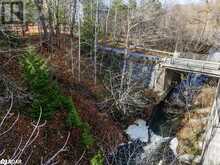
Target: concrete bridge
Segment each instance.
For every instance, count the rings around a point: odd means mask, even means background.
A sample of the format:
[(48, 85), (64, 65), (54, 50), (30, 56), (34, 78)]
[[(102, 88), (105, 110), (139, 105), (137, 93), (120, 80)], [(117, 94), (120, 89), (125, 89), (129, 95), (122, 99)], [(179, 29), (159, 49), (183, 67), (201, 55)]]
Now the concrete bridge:
[(155, 90), (161, 93), (161, 95), (169, 89), (172, 83), (179, 75), (177, 74), (178, 72), (187, 73), (196, 73), (206, 75), (210, 77), (216, 78), (219, 79), (220, 77), (220, 62), (207, 61), (203, 60), (197, 60), (182, 58), (171, 57), (169, 58), (165, 58), (161, 59), (159, 64), (155, 66), (157, 67), (155, 69), (154, 86)]
[(195, 73), (198, 73), (212, 77), (216, 77), (220, 78), (220, 62), (207, 61), (201, 60), (197, 60), (182, 58), (178, 58), (172, 57), (174, 58), (164, 58), (161, 63), (162, 67), (166, 67), (165, 68), (179, 71)]

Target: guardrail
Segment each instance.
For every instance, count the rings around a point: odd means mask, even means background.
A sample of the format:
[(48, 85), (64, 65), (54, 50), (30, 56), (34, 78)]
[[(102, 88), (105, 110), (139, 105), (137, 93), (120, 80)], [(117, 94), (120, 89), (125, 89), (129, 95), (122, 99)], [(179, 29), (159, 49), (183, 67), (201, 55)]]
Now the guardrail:
[(192, 72), (199, 73), (212, 76), (219, 77), (220, 79), (220, 62), (209, 61), (197, 60), (182, 58), (165, 58), (161, 60), (161, 66), (170, 69), (188, 72)]
[(220, 70), (220, 64), (219, 62), (209, 61), (199, 60), (195, 60), (183, 58), (166, 58), (162, 61), (163, 65), (169, 64), (170, 65), (176, 65), (180, 66), (180, 65), (188, 67), (192, 67), (193, 69), (193, 67), (198, 68), (205, 69)]

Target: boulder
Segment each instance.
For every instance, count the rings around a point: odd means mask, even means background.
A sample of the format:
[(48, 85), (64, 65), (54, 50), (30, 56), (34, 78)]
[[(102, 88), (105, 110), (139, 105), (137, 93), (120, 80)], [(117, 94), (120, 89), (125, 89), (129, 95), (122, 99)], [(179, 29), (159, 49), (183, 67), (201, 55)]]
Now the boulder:
[(201, 156), (188, 154), (183, 154), (185, 155), (180, 155), (178, 158), (180, 162), (185, 163), (191, 165), (192, 163), (195, 164), (200, 164), (201, 160)]

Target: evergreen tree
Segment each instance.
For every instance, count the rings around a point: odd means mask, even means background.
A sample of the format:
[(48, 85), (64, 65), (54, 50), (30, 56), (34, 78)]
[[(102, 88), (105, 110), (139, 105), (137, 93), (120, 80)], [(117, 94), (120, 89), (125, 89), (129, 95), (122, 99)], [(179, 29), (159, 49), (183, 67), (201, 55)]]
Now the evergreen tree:
[(129, 8), (134, 9), (137, 7), (137, 1), (135, 0), (129, 0), (129, 5), (128, 3), (129, 7)]
[(124, 3), (123, 4), (123, 0), (113, 0), (111, 8), (112, 11), (118, 10), (121, 11), (125, 9), (126, 7)]
[(96, 6), (94, 1), (88, 1), (88, 0), (83, 2), (83, 17), (81, 25), (81, 35), (80, 33), (81, 39), (81, 45), (83, 49), (92, 50), (94, 49), (94, 44), (95, 36), (94, 31), (95, 33), (95, 16)]
[(38, 12), (35, 10), (37, 10), (35, 5), (33, 1), (34, 0), (26, 0), (24, 1), (25, 5), (25, 19), (26, 23), (32, 23), (36, 22), (37, 18), (37, 15), (34, 13)]

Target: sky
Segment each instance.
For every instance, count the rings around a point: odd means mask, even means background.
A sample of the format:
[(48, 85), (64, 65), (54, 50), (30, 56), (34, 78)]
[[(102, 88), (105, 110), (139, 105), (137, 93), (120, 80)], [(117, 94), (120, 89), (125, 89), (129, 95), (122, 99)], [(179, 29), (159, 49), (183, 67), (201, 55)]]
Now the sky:
[(203, 0), (160, 0), (163, 2), (163, 1), (167, 1), (169, 3), (184, 4), (193, 3), (200, 3), (205, 1)]
[(168, 6), (172, 6), (176, 4), (193, 4), (191, 3), (196, 4), (205, 2), (205, 0), (161, 0), (162, 4), (163, 3), (165, 2), (167, 7)]
[[(161, 0), (162, 3), (166, 2), (167, 3), (172, 5), (175, 4), (183, 4), (196, 3), (200, 3), (205, 1), (203, 0)], [(107, 4), (111, 1), (113, 0), (105, 0)], [(123, 1), (127, 1), (129, 0), (125, 0)]]

